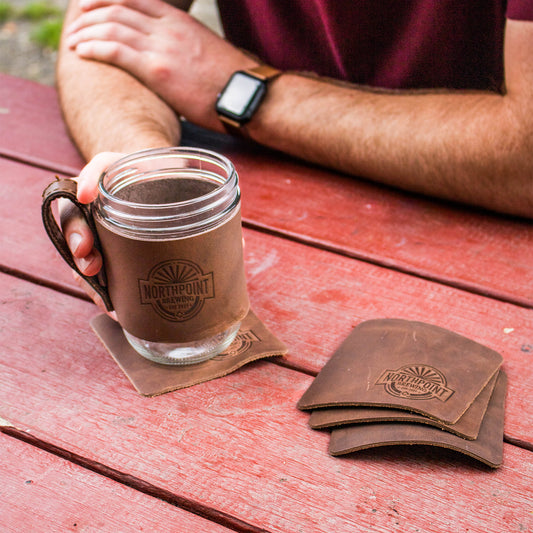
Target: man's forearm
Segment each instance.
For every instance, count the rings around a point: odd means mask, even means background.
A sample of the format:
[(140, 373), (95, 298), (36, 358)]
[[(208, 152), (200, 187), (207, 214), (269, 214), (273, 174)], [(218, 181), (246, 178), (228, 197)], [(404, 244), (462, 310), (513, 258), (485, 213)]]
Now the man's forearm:
[[(93, 61), (81, 59), (62, 43), (59, 54), (57, 69), (58, 91), (65, 119), (73, 139), (84, 156), (89, 159), (101, 151), (130, 152), (146, 148), (175, 145), (179, 143), (180, 128), (178, 119), (174, 111), (156, 95), (128, 73), (113, 66)], [(77, 13), (77, 7), (72, 3), (65, 20), (65, 26)]]
[(402, 188), (527, 217), (533, 217), (533, 161), (532, 90), (527, 85), (527, 74), (508, 71), (508, 94), (472, 92), (458, 93), (381, 93), (345, 87), (298, 75), (286, 74), (274, 81), (266, 101), (248, 127), (252, 137), (259, 142), (320, 164)]
[(249, 128), (253, 138), (259, 142), (308, 160), (346, 172), (422, 193), (506, 210), (514, 208), (516, 197), (507, 198), (507, 185), (527, 182), (518, 165), (525, 156), (507, 133), (512, 131), (511, 114), (506, 111), (503, 96), (481, 94), (447, 95), (386, 95), (334, 87), (328, 84), (293, 75), (286, 75), (273, 84), (270, 99), (277, 104), (265, 105)]

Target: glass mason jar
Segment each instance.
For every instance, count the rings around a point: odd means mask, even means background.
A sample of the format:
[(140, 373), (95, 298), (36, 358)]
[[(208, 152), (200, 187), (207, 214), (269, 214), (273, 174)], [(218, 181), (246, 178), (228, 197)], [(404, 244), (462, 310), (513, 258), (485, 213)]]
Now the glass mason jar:
[(109, 167), (100, 177), (97, 197), (92, 206), (92, 214), (104, 263), (105, 286), (119, 322), (129, 343), (141, 355), (155, 362), (174, 365), (198, 363), (213, 357), (228, 347), (236, 335), (249, 307), (244, 270), (238, 175), (233, 165), (226, 157), (203, 149), (177, 147), (142, 151), (126, 156)]

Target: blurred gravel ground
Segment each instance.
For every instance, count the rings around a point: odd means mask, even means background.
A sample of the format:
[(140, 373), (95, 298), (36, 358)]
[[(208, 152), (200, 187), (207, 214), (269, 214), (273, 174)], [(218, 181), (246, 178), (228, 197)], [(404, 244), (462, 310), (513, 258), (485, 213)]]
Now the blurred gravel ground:
[[(37, 23), (23, 20), (10, 20), (4, 23), (0, 23), (0, 72), (50, 85), (55, 84), (55, 72), (56, 52), (48, 49), (42, 49), (31, 40), (31, 34)], [(215, 0), (195, 0), (191, 13), (216, 31), (221, 33), (217, 10), (215, 6)], [(35, 1), (33, 0), (9, 0), (8, 3), (18, 10)], [(48, 4), (56, 6), (64, 12), (69, 0), (47, 0)]]
[[(54, 51), (40, 48), (37, 44), (33, 43), (30, 37), (36, 23), (19, 19), (7, 21), (0, 26), (0, 71), (24, 78), (48, 84), (53, 84), (55, 79), (54, 75), (56, 55)], [(30, 4), (33, 0), (10, 0), (8, 3), (18, 10)], [(68, 0), (48, 0), (48, 4), (52, 5), (64, 10)]]

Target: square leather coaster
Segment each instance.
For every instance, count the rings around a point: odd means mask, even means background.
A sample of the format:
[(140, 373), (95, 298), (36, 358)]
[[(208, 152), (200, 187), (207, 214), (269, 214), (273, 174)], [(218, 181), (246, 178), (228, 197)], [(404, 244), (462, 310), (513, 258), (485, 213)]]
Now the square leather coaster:
[(356, 407), (319, 409), (312, 412), (309, 421), (310, 427), (314, 429), (322, 429), (360, 423), (391, 422), (400, 422), (423, 423), (434, 426), (470, 440), (476, 439), (496, 382), (497, 375), (494, 375), (486, 386), (457, 422), (453, 425), (444, 424), (436, 420), (418, 414), (403, 410), (386, 408)]
[(343, 427), (332, 431), (329, 448), (329, 453), (335, 456), (375, 447), (393, 445), (428, 445), (449, 448), (474, 458), (494, 468), (499, 467), (503, 461), (504, 408), (507, 386), (507, 379), (504, 372), (500, 370), (494, 390), (476, 440), (467, 440), (434, 427), (419, 424), (395, 423), (361, 424)]
[(103, 313), (91, 319), (91, 326), (104, 345), (135, 388), (143, 396), (153, 396), (188, 387), (229, 374), (246, 364), (257, 359), (284, 355), (287, 351), (286, 346), (273, 335), (251, 310), (242, 322), (241, 327), (235, 339), (227, 350), (211, 359), (198, 364), (184, 365), (164, 365), (153, 362), (139, 355), (128, 343), (119, 324)]
[(455, 424), (485, 387), (501, 366), (502, 358), (500, 354), (467, 338), (440, 327), (424, 323), (399, 319), (378, 319), (361, 323), (350, 334), (322, 369), (298, 403), (300, 409), (305, 410), (335, 406), (365, 406), (403, 409), (421, 414), (447, 424)]

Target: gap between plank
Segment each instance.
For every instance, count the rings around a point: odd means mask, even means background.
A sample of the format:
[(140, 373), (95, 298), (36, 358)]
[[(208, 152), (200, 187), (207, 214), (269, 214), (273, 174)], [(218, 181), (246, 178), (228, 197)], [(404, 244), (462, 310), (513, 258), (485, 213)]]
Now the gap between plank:
[(522, 307), (528, 309), (533, 309), (533, 304), (528, 298), (510, 297), (500, 291), (477, 287), (473, 284), (429, 273), (415, 267), (400, 266), (386, 259), (349, 251), (323, 240), (309, 237), (286, 230), (281, 230), (271, 226), (243, 218), (242, 223), (243, 227), (261, 232), (326, 251), (398, 272), (409, 275), (474, 294)]
[(20, 154), (14, 151), (7, 150), (3, 147), (0, 151), (0, 156), (6, 159), (45, 170), (55, 174), (61, 174), (67, 176), (74, 177), (78, 175), (81, 169), (74, 166), (55, 163), (52, 166), (46, 159), (25, 154)]
[[(287, 238), (292, 241), (307, 245), (343, 256), (353, 258), (371, 264), (382, 267), (454, 288), (500, 301), (533, 310), (533, 304), (528, 298), (510, 297), (499, 291), (477, 287), (471, 283), (458, 281), (453, 279), (431, 274), (415, 267), (400, 266), (384, 258), (374, 257), (368, 254), (351, 252), (320, 239), (316, 239), (285, 230), (277, 229), (271, 226), (243, 218), (241, 223), (244, 227), (279, 237)], [(69, 176), (76, 176), (81, 169), (67, 165), (56, 164), (52, 166), (43, 159), (30, 156), (26, 154), (22, 155), (4, 149), (0, 151), (0, 156), (18, 162), (31, 165), (52, 172)]]
[(6, 266), (0, 264), (0, 272), (32, 283), (41, 286), (54, 290), (60, 293), (90, 302), (94, 301), (80, 288), (80, 289), (63, 284), (60, 282), (56, 282), (30, 274), (24, 271)]
[(529, 451), (533, 452), (533, 443), (528, 442), (523, 440), (511, 437), (504, 435), (504, 442)]
[(21, 441), (103, 476), (150, 496), (164, 501), (170, 504), (239, 533), (269, 533), (268, 530), (257, 527), (233, 516), (200, 503), (178, 495), (168, 490), (158, 487), (135, 476), (130, 475), (79, 455), (42, 440), (26, 432), (11, 426), (0, 426), (0, 432)]
[[(58, 292), (76, 298), (93, 303), (93, 301), (82, 289), (78, 289), (59, 283), (51, 281), (47, 279), (32, 275), (20, 270), (11, 268), (4, 265), (0, 265), (0, 272), (29, 282)], [(316, 378), (317, 372), (305, 366), (296, 364), (283, 360), (272, 360), (271, 363), (308, 375)]]
[[(79, 290), (53, 282), (45, 279), (30, 275), (24, 272), (13, 269), (0, 265), (0, 272), (1, 272), (50, 289), (92, 303), (92, 299), (85, 293), (81, 289)], [(287, 361), (282, 358), (266, 359), (266, 362), (314, 377), (318, 376), (318, 372), (302, 365), (294, 364)], [(504, 442), (533, 452), (533, 444), (526, 441), (508, 436), (504, 434)], [(0, 423), (0, 432), (4, 429)]]

